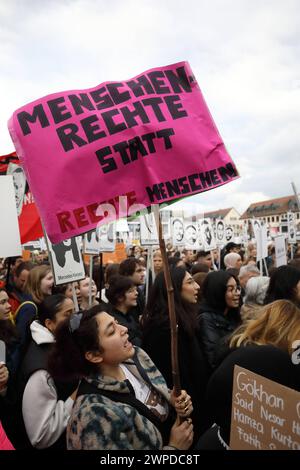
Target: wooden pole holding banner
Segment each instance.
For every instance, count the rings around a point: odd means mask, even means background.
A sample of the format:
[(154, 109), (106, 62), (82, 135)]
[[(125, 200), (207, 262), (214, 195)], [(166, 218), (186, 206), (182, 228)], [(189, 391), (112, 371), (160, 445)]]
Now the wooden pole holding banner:
[(91, 308), (92, 304), (92, 291), (93, 269), (93, 255), (90, 256), (89, 271), (89, 308)]
[[(145, 295), (145, 299), (146, 303), (147, 303), (149, 291), (149, 281), (151, 265), (151, 258), (150, 260), (151, 254), (152, 254), (150, 250), (150, 246), (148, 246), (148, 250), (146, 268), (146, 284)], [(153, 282), (153, 277), (152, 280)], [(153, 276), (153, 273), (152, 274)]]
[(101, 303), (102, 301), (102, 286), (104, 286), (103, 279), (103, 254), (104, 253), (100, 252), (100, 262), (99, 267), (100, 271), (99, 282), (99, 294), (100, 298), (99, 299)]
[(171, 357), (172, 373), (174, 390), (175, 396), (180, 395), (181, 389), (179, 370), (178, 357), (178, 328), (176, 316), (175, 311), (174, 290), (170, 273), (165, 244), (162, 234), (162, 226), (160, 218), (158, 205), (153, 205), (156, 224), (158, 228), (159, 242), (160, 249), (163, 262), (163, 269), (167, 292), (169, 313), (171, 332)]

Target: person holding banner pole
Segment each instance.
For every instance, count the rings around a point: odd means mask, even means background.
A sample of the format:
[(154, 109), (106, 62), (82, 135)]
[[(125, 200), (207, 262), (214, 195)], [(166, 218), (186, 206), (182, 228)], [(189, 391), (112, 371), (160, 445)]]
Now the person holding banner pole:
[(88, 299), (89, 297), (88, 304), (88, 308), (91, 308), (92, 306), (92, 293), (93, 269), (93, 255), (90, 255), (89, 260), (89, 286)]
[[(194, 409), (192, 416), (194, 427), (194, 442), (196, 442), (200, 434), (204, 431), (202, 418), (203, 412), (203, 403), (208, 375), (205, 362), (198, 337), (200, 333), (197, 315), (197, 306), (199, 286), (189, 273), (182, 267), (170, 269), (170, 275), (172, 282), (172, 294), (174, 298), (174, 311), (176, 324), (176, 335), (174, 339), (170, 325), (168, 295), (168, 291), (163, 273), (159, 273), (154, 282), (145, 311), (142, 317), (143, 347), (160, 370), (170, 388), (175, 384), (175, 380), (180, 380), (180, 384), (191, 396)], [(174, 348), (177, 355), (177, 366), (174, 362)]]
[[(107, 313), (105, 305), (98, 305), (80, 314), (75, 314), (60, 325), (55, 334), (56, 341), (49, 362), (49, 370), (54, 380), (76, 378), (81, 380), (76, 399), (67, 428), (67, 450), (186, 450), (190, 448), (193, 440), (193, 426), (190, 418), (193, 408), (190, 396), (182, 390), (177, 398), (169, 391), (161, 374), (149, 357), (142, 349), (133, 346), (128, 339), (128, 330)], [(173, 408), (185, 421), (181, 423), (174, 419)]]

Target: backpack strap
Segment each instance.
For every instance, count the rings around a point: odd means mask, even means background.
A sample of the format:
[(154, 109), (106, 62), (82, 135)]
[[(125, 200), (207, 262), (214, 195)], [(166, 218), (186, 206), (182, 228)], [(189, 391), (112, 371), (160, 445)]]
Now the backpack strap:
[(21, 308), (26, 305), (33, 305), (35, 309), (35, 314), (37, 317), (38, 311), (38, 309), (36, 305), (33, 301), (28, 301), (30, 300), (22, 302), (16, 310), (14, 314), (13, 315), (13, 319), (15, 323), (18, 314)]
[(122, 403), (127, 404), (131, 406), (136, 409), (139, 413), (152, 422), (155, 427), (159, 430), (163, 438), (164, 442), (168, 440), (170, 428), (169, 427), (169, 419), (163, 422), (146, 406), (131, 393), (122, 393), (106, 390), (100, 389), (94, 385), (88, 382), (84, 379), (82, 379), (76, 396), (79, 397), (80, 395), (93, 394), (98, 394), (106, 397), (113, 401)]

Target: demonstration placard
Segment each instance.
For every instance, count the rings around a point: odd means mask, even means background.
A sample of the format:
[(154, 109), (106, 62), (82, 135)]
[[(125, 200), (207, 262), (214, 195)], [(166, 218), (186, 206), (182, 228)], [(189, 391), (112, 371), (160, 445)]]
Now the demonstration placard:
[[(21, 169), (19, 160), (15, 152), (9, 154), (0, 156), (0, 175), (4, 175), (15, 169), (14, 173), (16, 174), (14, 187), (18, 192), (16, 199), (19, 203), (19, 210), (18, 215), (21, 243), (23, 244), (39, 238), (43, 236), (43, 233), (39, 215), (30, 190), (27, 183), (24, 187), (23, 181), (19, 182), (20, 176), (20, 171), (16, 171), (16, 166)], [(25, 193), (23, 196), (22, 194), (25, 187)]]
[(173, 246), (184, 246), (185, 242), (184, 235), (184, 227), (183, 218), (181, 217), (173, 217), (175, 218), (171, 218), (171, 226), (172, 242)]
[[(96, 87), (84, 90), (73, 90), (49, 95), (26, 105), (14, 112), (8, 124), (10, 134), (24, 169), (50, 240), (55, 243), (93, 229), (98, 225), (120, 217), (125, 217), (153, 204), (160, 204), (186, 196), (209, 190), (230, 182), (238, 177), (237, 169), (227, 152), (202, 95), (188, 62), (174, 64), (149, 70), (131, 79), (117, 82), (106, 82)], [(127, 207), (125, 213), (120, 206), (120, 196), (127, 197)]]
[(100, 252), (100, 245), (99, 234), (97, 229), (95, 229), (84, 234), (83, 239), (83, 249), (82, 253), (86, 255), (98, 255)]
[(116, 223), (115, 221), (108, 224), (98, 227), (99, 238), (100, 244), (100, 252), (104, 253), (107, 252), (114, 252), (116, 248)]
[(197, 223), (195, 222), (185, 222), (184, 225), (184, 230), (185, 248), (188, 249), (200, 249), (199, 241), (199, 237)]
[(18, 221), (13, 177), (11, 176), (0, 176), (0, 209), (1, 219), (0, 242), (0, 257), (4, 257), (21, 256), (22, 252)]
[(45, 233), (45, 237), (50, 257), (50, 261), (55, 281), (55, 285), (59, 285), (76, 281), (78, 281), (85, 278), (85, 273), (82, 255), (80, 249), (80, 241), (75, 237), (71, 238), (57, 244), (52, 244)]
[(225, 240), (226, 244), (230, 242), (233, 242), (234, 238), (234, 230), (231, 225), (227, 224), (226, 223), (225, 230)]
[(235, 365), (233, 387), (230, 444), (230, 449), (235, 450), (300, 450), (300, 393), (263, 377), (248, 370)]
[(217, 219), (215, 224), (216, 242), (218, 246), (223, 246), (226, 242), (225, 224), (223, 220), (221, 219)]
[(288, 264), (287, 263), (286, 246), (284, 233), (283, 235), (274, 236), (275, 252), (275, 266), (277, 267)]
[(215, 238), (212, 227), (211, 220), (209, 219), (203, 219), (199, 221), (198, 222), (199, 231), (201, 235), (202, 244), (204, 248), (204, 250), (208, 252), (209, 251), (213, 250), (217, 247)]
[(145, 214), (140, 216), (140, 239), (141, 245), (145, 246), (158, 245), (159, 243), (158, 233), (154, 216), (153, 212), (148, 214)]
[(297, 242), (296, 237), (296, 226), (295, 222), (294, 213), (292, 212), (287, 212), (288, 233), (288, 243), (289, 243), (293, 244)]

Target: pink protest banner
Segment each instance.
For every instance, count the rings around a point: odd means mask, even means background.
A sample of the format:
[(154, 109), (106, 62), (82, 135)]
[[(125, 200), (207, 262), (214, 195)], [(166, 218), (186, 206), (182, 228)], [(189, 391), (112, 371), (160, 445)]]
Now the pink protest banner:
[[(137, 204), (148, 207), (152, 204), (163, 203), (186, 196), (209, 190), (229, 182), (239, 176), (235, 166), (227, 152), (188, 63), (182, 62), (149, 70), (129, 80), (118, 82), (106, 82), (94, 88), (83, 90), (75, 90), (49, 95), (26, 105), (14, 112), (8, 124), (10, 133), (23, 167), (50, 240), (55, 243), (90, 230), (114, 217), (108, 208), (108, 203), (115, 209), (115, 217), (130, 215), (138, 210)], [(127, 208), (120, 207), (120, 196), (127, 196)]]

